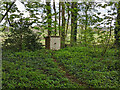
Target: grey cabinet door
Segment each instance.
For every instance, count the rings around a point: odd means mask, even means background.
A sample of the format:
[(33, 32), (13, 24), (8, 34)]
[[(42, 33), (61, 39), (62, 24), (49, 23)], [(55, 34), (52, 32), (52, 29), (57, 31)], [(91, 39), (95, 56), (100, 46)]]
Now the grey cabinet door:
[(50, 38), (50, 49), (55, 50), (59, 50), (60, 48), (60, 38), (57, 38), (54, 37)]

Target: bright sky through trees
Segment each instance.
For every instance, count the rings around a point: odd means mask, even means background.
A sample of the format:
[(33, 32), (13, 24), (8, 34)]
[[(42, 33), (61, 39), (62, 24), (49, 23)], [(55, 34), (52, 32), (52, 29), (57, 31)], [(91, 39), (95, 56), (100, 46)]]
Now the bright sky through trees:
[(24, 17), (29, 17), (29, 12), (27, 12), (24, 5), (18, 0), (14, 3), (17, 5), (19, 11), (20, 10), (22, 12), (24, 12)]
[[(30, 16), (28, 11), (27, 11), (25, 7), (20, 1), (23, 1), (21, 0), (16, 0), (15, 4), (17, 5), (18, 10), (20, 10), (23, 14), (24, 12), (24, 17), (29, 17)], [(98, 16), (100, 17), (104, 17), (101, 15), (106, 14), (107, 16), (107, 10), (111, 10), (110, 9), (109, 5), (106, 9), (100, 8), (97, 9), (102, 13)], [(109, 1), (111, 0), (103, 0), (105, 1), (101, 0), (97, 1), (99, 0), (92, 0), (96, 2), (101, 2), (102, 4), (106, 4), (104, 3)], [(56, 4), (57, 8), (58, 6), (58, 4), (59, 0), (55, 0)], [(113, 23), (112, 21), (112, 25), (113, 25), (115, 21), (115, 17), (117, 16), (113, 16), (114, 18)], [(45, 3), (46, 0), (41, 0), (41, 3)], [(53, 0), (51, 0), (51, 7), (53, 4)], [(4, 19), (1, 24), (6, 21)], [(105, 25), (100, 25), (103, 26)], [(89, 1), (90, 0), (88, 0), (88, 1)], [(79, 0), (79, 2), (80, 2), (80, 1)], [(16, 11), (16, 13), (17, 13), (17, 12)], [(9, 14), (10, 14), (10, 13), (9, 12)], [(41, 16), (40, 15), (40, 17), (41, 17)]]

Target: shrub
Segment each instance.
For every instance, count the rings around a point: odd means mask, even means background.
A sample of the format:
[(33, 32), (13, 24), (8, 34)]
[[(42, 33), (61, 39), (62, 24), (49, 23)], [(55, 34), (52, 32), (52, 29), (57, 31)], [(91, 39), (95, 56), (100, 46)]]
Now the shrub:
[(29, 27), (32, 23), (29, 23), (27, 19), (20, 19), (20, 22), (22, 23), (17, 22), (19, 23), (15, 24), (14, 28), (12, 28), (11, 27), (10, 32), (9, 34), (5, 34), (5, 37), (7, 37), (4, 42), (3, 45), (4, 50), (9, 49), (15, 50), (17, 51), (28, 50), (32, 50), (41, 49), (41, 43), (39, 43), (40, 39), (38, 35), (32, 31)]

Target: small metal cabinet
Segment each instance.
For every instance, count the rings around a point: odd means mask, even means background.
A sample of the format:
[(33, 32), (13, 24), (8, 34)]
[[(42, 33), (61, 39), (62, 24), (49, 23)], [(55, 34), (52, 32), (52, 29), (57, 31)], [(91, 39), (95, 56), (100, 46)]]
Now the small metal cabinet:
[(46, 49), (59, 50), (61, 47), (61, 38), (58, 36), (47, 36), (49, 37), (45, 37), (45, 47)]

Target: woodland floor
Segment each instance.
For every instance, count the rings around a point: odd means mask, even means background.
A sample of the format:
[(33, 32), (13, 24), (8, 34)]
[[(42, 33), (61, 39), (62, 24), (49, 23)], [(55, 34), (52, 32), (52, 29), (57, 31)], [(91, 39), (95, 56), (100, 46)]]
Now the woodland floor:
[(103, 52), (102, 48), (96, 48), (96, 49), (85, 47), (80, 46), (76, 46), (74, 47), (67, 47), (67, 48), (56, 51), (49, 50), (43, 49), (35, 51), (29, 51), (15, 52), (7, 50), (8, 51), (3, 51), (2, 64), (2, 84), (3, 89), (24, 88), (88, 88), (92, 90), (95, 88), (113, 88), (120, 87), (120, 81), (119, 66), (119, 58), (117, 58), (117, 50), (113, 49), (109, 49), (104, 56), (101, 56), (101, 52)]

